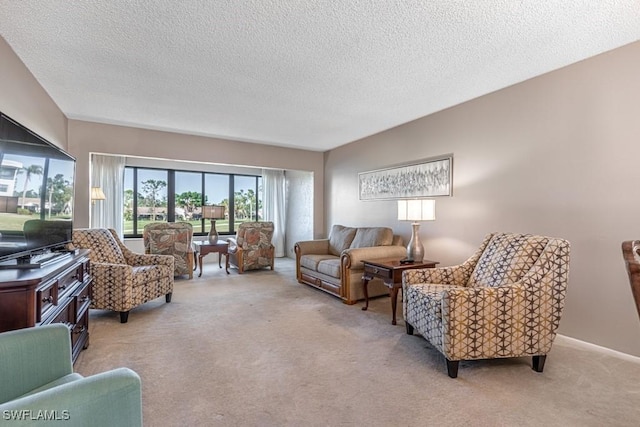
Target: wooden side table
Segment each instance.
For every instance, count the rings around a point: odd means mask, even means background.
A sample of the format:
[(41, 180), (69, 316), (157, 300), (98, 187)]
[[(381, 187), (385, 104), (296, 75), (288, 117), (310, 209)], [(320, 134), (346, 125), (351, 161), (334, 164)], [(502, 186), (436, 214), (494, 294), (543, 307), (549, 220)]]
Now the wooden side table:
[(364, 265), (364, 273), (362, 278), (363, 290), (365, 298), (365, 305), (361, 310), (367, 310), (369, 301), (368, 294), (368, 285), (369, 281), (375, 278), (381, 279), (388, 288), (389, 286), (392, 308), (392, 325), (396, 325), (396, 318), (397, 296), (398, 292), (402, 287), (402, 272), (406, 270), (435, 267), (439, 262), (435, 261), (425, 260), (411, 264), (401, 264), (399, 259), (382, 259), (373, 261), (363, 261)]
[(229, 266), (228, 243), (225, 241), (218, 240), (216, 243), (210, 243), (207, 241), (193, 241), (193, 247), (194, 251), (197, 256), (198, 263), (200, 270), (198, 277), (201, 277), (203, 268), (202, 263), (203, 257), (210, 253), (218, 253), (219, 257), (219, 267), (222, 268), (221, 261), (222, 255), (225, 255), (225, 269), (227, 274), (229, 274)]

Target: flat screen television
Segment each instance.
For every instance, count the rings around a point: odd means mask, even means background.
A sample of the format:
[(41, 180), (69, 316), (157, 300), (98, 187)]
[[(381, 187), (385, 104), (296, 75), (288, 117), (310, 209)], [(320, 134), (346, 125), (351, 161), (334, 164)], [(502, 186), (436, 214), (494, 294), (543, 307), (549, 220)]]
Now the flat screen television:
[(73, 157), (4, 114), (0, 113), (0, 268), (35, 268), (64, 253), (72, 238), (75, 161)]

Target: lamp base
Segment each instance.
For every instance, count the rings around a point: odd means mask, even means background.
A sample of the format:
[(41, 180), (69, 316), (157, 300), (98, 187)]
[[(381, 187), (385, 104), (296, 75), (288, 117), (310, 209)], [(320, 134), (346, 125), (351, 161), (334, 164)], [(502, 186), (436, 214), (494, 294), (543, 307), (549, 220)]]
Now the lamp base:
[(412, 260), (419, 263), (423, 261), (424, 257), (424, 246), (420, 240), (419, 233), (419, 223), (412, 223), (412, 234), (411, 238), (407, 247), (407, 259)]
[(211, 227), (208, 234), (208, 239), (210, 244), (216, 244), (218, 240), (219, 236), (217, 231), (215, 227), (215, 220), (211, 220)]

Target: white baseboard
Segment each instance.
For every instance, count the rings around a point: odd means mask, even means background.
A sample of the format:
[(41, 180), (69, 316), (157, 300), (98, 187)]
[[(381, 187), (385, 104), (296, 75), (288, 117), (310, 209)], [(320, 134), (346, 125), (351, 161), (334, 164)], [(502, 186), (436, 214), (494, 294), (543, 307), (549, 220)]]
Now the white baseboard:
[(574, 338), (558, 334), (557, 337), (570, 343), (576, 346), (595, 351), (622, 359), (632, 362), (640, 364), (640, 357), (621, 352), (608, 348)]

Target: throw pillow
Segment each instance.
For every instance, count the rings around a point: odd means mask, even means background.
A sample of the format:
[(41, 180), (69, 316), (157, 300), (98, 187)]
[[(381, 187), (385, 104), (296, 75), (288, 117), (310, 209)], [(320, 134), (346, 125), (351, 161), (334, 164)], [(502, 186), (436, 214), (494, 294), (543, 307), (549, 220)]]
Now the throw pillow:
[(353, 248), (359, 248), (391, 245), (393, 240), (393, 232), (390, 228), (384, 227), (361, 227), (363, 228), (358, 228), (350, 247)]
[(329, 239), (329, 253), (336, 256), (340, 256), (342, 251), (349, 248), (356, 234), (356, 228), (347, 227), (340, 225), (334, 225), (332, 228)]

